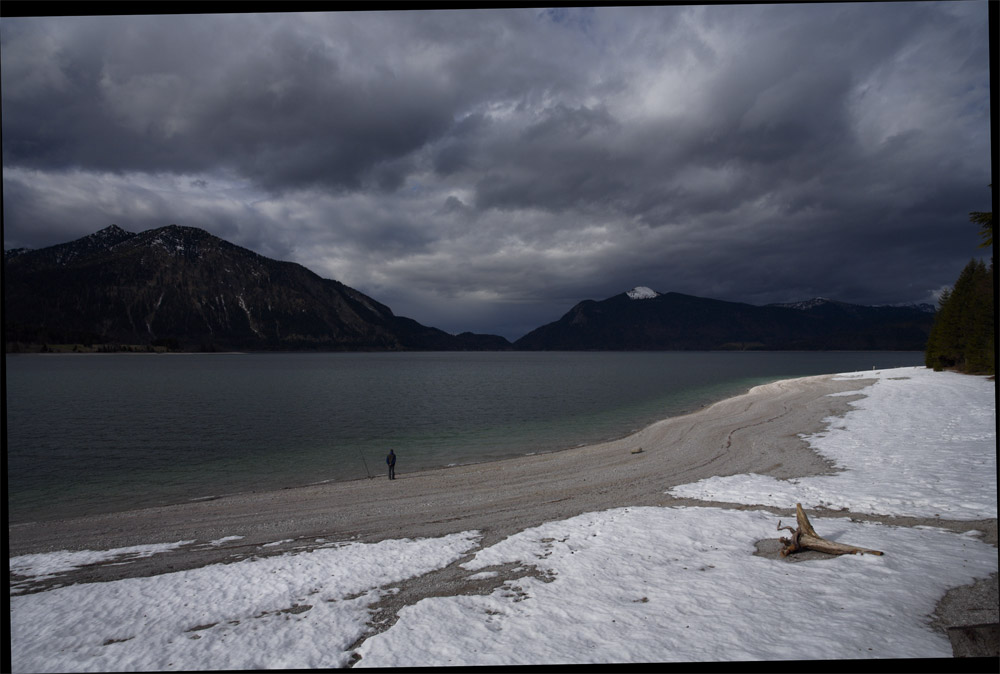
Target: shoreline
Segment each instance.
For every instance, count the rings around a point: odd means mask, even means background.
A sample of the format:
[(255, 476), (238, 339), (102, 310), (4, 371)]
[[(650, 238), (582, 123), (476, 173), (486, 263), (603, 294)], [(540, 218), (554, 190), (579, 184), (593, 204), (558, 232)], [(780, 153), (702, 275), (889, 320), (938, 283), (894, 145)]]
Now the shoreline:
[[(12, 520), (8, 511), (8, 528), (30, 525), (41, 526), (54, 522), (120, 515), (130, 512), (183, 506), (198, 502), (283, 492), (291, 490), (367, 481), (385, 477), (381, 464), (376, 462), (374, 475), (342, 478), (333, 477), (316, 480), (277, 484), (273, 486), (245, 490), (235, 489), (171, 500), (165, 497), (161, 501), (123, 509), (99, 510), (73, 516), (43, 513), (36, 517), (29, 515)], [(631, 430), (619, 430), (600, 439), (596, 438), (570, 445), (550, 445), (528, 449), (495, 457), (432, 465), (420, 465), (405, 474), (412, 475), (459, 468), (476, 467), (537, 456), (576, 450), (623, 441), (655, 424), (701, 412), (732, 397), (746, 395), (755, 388), (775, 383), (778, 379), (757, 384), (744, 383), (743, 387), (732, 386), (728, 396), (721, 398), (704, 397), (704, 401), (678, 410), (676, 414), (665, 418), (653, 418), (646, 421), (646, 426), (638, 428), (636, 423)], [(22, 354), (17, 355), (64, 356), (99, 355), (103, 356), (124, 355), (171, 355), (167, 354), (124, 353), (68, 353)], [(219, 352), (219, 355), (250, 355), (252, 352)], [(217, 355), (192, 352), (173, 355)], [(793, 378), (820, 377), (828, 375), (807, 375)]]
[[(448, 466), (401, 474), (392, 482), (379, 477), (289, 487), (274, 491), (222, 495), (169, 505), (68, 519), (20, 523), (7, 526), (10, 556), (66, 549), (104, 549), (185, 540), (210, 541), (233, 535), (244, 536), (237, 548), (280, 540), (318, 538), (372, 542), (393, 537), (437, 536), (473, 528), (482, 531), (487, 540), (496, 540), (529, 526), (590, 511), (626, 505), (663, 505), (680, 501), (664, 493), (669, 487), (713, 476), (756, 472), (784, 479), (832, 472), (832, 468), (798, 436), (822, 430), (826, 418), (845, 414), (855, 396), (829, 394), (864, 390), (872, 379), (832, 380), (836, 375), (816, 375), (761, 384), (742, 394), (718, 401), (685, 415), (663, 419), (625, 437), (596, 444), (491, 461)], [(168, 555), (187, 568), (180, 551)], [(216, 557), (225, 557), (229, 546), (218, 546)]]
[[(69, 460), (57, 464), (49, 476), (24, 462), (32, 443), (18, 442), (18, 452), (12, 453), (12, 467), (26, 478), (12, 487), (7, 524), (41, 523), (86, 516), (98, 516), (127, 510), (176, 505), (199, 499), (236, 496), (248, 492), (277, 491), (332, 480), (339, 482), (365, 478), (358, 455), (360, 450), (377, 476), (381, 467), (379, 460), (396, 436), (384, 436), (381, 425), (373, 419), (347, 438), (322, 431), (306, 431), (308, 443), (293, 439), (297, 434), (261, 427), (269, 442), (258, 445), (250, 437), (244, 447), (255, 452), (252, 467), (243, 468), (244, 445), (221, 437), (217, 446), (208, 437), (198, 440), (206, 451), (192, 461), (172, 459), (165, 450), (153, 455), (152, 460), (165, 467), (163, 475), (147, 471), (132, 479), (114, 460), (96, 458), (81, 475), (72, 474)], [(726, 397), (745, 393), (753, 386), (774, 381), (775, 377), (793, 378), (845, 371), (864, 371), (875, 363), (880, 352), (850, 352), (856, 355), (827, 362), (823, 359), (793, 359), (787, 368), (783, 357), (776, 368), (771, 358), (757, 365), (735, 366), (733, 378), (713, 377), (688, 388), (666, 386), (663, 400), (628, 400), (628, 407), (606, 394), (604, 404), (587, 412), (595, 419), (552, 416), (558, 423), (541, 418), (535, 428), (516, 426), (505, 430), (502, 422), (493, 428), (489, 418), (479, 419), (482, 432), (472, 429), (466, 449), (459, 446), (467, 437), (456, 433), (453, 447), (432, 435), (443, 421), (419, 420), (394, 426), (406, 453), (404, 470), (412, 471), (491, 462), (538, 453), (559, 452), (620, 439), (666, 417), (693, 413)], [(286, 442), (297, 458), (283, 463), (270, 463), (266, 448)], [(134, 464), (137, 454), (121, 434), (101, 452), (109, 457), (124, 451)], [(59, 373), (60, 367), (19, 368), (17, 381), (30, 383), (37, 372)], [(190, 433), (182, 430), (163, 441), (164, 450), (173, 444), (186, 449)], [(910, 366), (908, 354), (892, 353), (883, 367)], [(65, 428), (64, 417), (43, 413), (68, 436), (76, 427)], [(50, 432), (45, 437), (52, 446), (65, 448), (64, 439)], [(233, 422), (236, 416), (226, 418), (215, 412), (210, 401), (208, 407), (220, 421), (216, 429)], [(45, 404), (45, 398), (30, 390), (37, 399), (37, 409), (58, 409)], [(304, 419), (301, 428), (323, 428), (312, 419)], [(25, 421), (18, 428), (31, 429), (32, 418), (22, 409)], [(136, 354), (26, 354), (31, 355), (151, 355)], [(251, 357), (248, 352), (223, 355), (238, 358)], [(149, 437), (143, 427), (137, 431), (145, 442)], [(63, 360), (59, 359), (23, 359), (37, 362)], [(88, 419), (99, 419), (99, 409)], [(91, 370), (81, 364), (81, 374)], [(813, 356), (812, 352), (788, 352)], [(184, 429), (180, 422), (171, 428)], [(556, 398), (564, 395), (555, 388)]]
[[(390, 483), (383, 474), (340, 481), (328, 480), (270, 490), (211, 495), (171, 504), (69, 518), (8, 523), (8, 557), (65, 550), (106, 550), (139, 545), (193, 541), (138, 565), (133, 562), (114, 569), (95, 567), (102, 579), (143, 575), (233, 559), (231, 554), (269, 544), (266, 555), (301, 548), (311, 540), (376, 542), (391, 538), (435, 537), (472, 529), (482, 532), (484, 547), (531, 526), (594, 511), (627, 506), (709, 506), (762, 509), (785, 514), (785, 509), (676, 497), (666, 493), (671, 487), (711, 477), (753, 473), (788, 479), (836, 473), (837, 469), (802, 438), (822, 431), (850, 410), (850, 402), (860, 399), (875, 380), (862, 377), (836, 380), (838, 373), (779, 380), (755, 386), (741, 394), (710, 403), (693, 412), (663, 419), (625, 436), (598, 443), (486, 461), (449, 465), (401, 473)], [(946, 520), (819, 509), (817, 513), (909, 526), (941, 526), (958, 531), (984, 530), (986, 542), (997, 545), (997, 520)], [(189, 548), (236, 535), (240, 540), (195, 551)]]
[[(786, 479), (837, 473), (837, 469), (802, 438), (825, 431), (853, 408), (849, 403), (863, 398), (875, 379), (828, 374), (774, 381), (684, 415), (664, 419), (621, 439), (540, 454), (398, 474), (392, 483), (384, 476), (201, 499), (180, 504), (68, 519), (8, 525), (8, 557), (67, 550), (120, 550), (118, 555), (21, 583), (17, 594), (40, 592), (60, 586), (154, 576), (212, 565), (320, 549), (347, 542), (375, 543), (383, 540), (433, 538), (476, 530), (481, 550), (529, 528), (587, 513), (632, 506), (703, 507), (772, 512), (776, 517), (794, 519), (794, 509), (673, 497), (665, 492), (672, 487), (710, 477), (755, 473)], [(997, 573), (974, 583), (949, 589), (926, 618), (930, 626), (951, 638), (955, 657), (990, 655), (989, 646), (976, 645), (990, 625), (970, 624), (970, 616), (983, 614), (982, 606), (996, 606)], [(896, 527), (932, 527), (979, 536), (984, 543), (997, 547), (997, 519), (959, 520), (851, 512), (833, 507), (806, 509), (812, 516), (882, 523)], [(755, 555), (781, 560), (778, 533), (757, 542)], [(824, 554), (806, 550), (784, 561), (795, 563), (826, 558)], [(476, 593), (471, 585), (460, 592)], [(993, 610), (986, 623), (997, 619)]]

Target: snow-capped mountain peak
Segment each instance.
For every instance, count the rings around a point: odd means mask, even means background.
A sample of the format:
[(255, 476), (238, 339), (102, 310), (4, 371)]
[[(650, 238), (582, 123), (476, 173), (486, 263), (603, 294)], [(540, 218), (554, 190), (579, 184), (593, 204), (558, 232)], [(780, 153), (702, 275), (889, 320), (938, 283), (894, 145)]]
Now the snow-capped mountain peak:
[(658, 296), (660, 294), (646, 286), (637, 286), (627, 292), (627, 296), (631, 299), (635, 300), (646, 299), (650, 299)]

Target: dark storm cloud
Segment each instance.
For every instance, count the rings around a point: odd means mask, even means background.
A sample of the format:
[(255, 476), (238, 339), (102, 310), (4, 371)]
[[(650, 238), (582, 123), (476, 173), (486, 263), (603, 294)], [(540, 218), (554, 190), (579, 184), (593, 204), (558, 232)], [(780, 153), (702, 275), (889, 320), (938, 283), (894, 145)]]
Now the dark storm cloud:
[(314, 15), (93, 17), (22, 19), (4, 33), (5, 52), (18, 61), (5, 76), (5, 164), (58, 170), (82, 166), (109, 171), (202, 171), (225, 167), (273, 191), (313, 185), (349, 189), (373, 186), (393, 190), (412, 169), (412, 153), (448, 132), (463, 109), (485, 100), (529, 100), (554, 87), (558, 77), (581, 80), (581, 74), (561, 71), (538, 46), (511, 59), (522, 30), (532, 28), (532, 14), (485, 12), (433, 12), (426, 14), (337, 13)]
[(798, 300), (818, 295), (862, 303), (928, 301), (978, 251), (968, 211), (989, 209), (989, 108), (986, 4), (972, 2), (595, 8), (143, 17), (78, 17), (1, 20), (5, 247), (46, 245), (89, 233), (114, 221), (132, 232), (173, 222), (198, 226), (269, 256), (292, 259), (377, 297), (400, 313), (449, 330), (497, 331), (514, 338), (588, 297), (601, 299), (636, 285), (755, 303)]
[[(365, 54), (341, 53), (325, 44), (327, 34), (284, 27), (281, 17), (271, 27), (260, 17), (78, 17), (29, 22), (31, 29), (4, 36), (12, 50), (28, 52), (27, 42), (54, 20), (76, 41), (27, 58), (36, 60), (5, 85), (4, 163), (35, 168), (63, 169), (81, 166), (108, 171), (202, 171), (225, 167), (269, 189), (315, 184), (358, 189), (367, 179), (391, 187), (399, 185), (398, 168), (388, 165), (405, 157), (449, 124), (448, 94), (424, 81), (387, 72), (357, 72), (351, 58), (366, 62)], [(30, 86), (42, 68), (51, 69), (57, 86)]]
[[(606, 203), (608, 207), (656, 225), (701, 214), (706, 206), (704, 195), (681, 180), (676, 185), (670, 180), (697, 172), (728, 170), (736, 177), (726, 194), (715, 191), (711, 201), (733, 207), (742, 200), (782, 190), (788, 182), (800, 183), (805, 175), (819, 178), (845, 164), (851, 166), (877, 159), (886, 170), (895, 169), (891, 152), (873, 158), (852, 121), (852, 89), (859, 87), (901, 42), (898, 32), (914, 19), (902, 12), (903, 26), (895, 20), (862, 24), (860, 17), (831, 30), (828, 16), (811, 7), (779, 7), (760, 12), (755, 21), (742, 26), (737, 12), (724, 16), (725, 30), (740, 39), (726, 60), (706, 48), (698, 52), (695, 82), (664, 93), (663, 98), (678, 97), (678, 113), (665, 120), (652, 116), (620, 123), (603, 108), (570, 108), (560, 102), (535, 112), (536, 122), (491, 135), (484, 134), (475, 167), (478, 202), (481, 207), (562, 209), (582, 204)], [(870, 59), (846, 60), (838, 55), (874, 52)], [(756, 29), (768, 35), (754, 40)], [(668, 43), (680, 29), (664, 38)], [(863, 12), (862, 7), (844, 11)]]

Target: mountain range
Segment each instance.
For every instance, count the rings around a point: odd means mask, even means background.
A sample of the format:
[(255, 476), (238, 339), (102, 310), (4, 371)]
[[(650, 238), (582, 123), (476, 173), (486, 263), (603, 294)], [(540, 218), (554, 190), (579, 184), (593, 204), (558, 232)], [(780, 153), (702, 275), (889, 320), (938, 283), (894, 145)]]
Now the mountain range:
[(107, 343), (164, 345), (187, 350), (469, 350), (511, 348), (503, 337), (467, 333), (456, 336), (394, 314), (389, 307), (337, 281), (322, 278), (299, 264), (272, 260), (195, 228), (172, 225), (135, 234), (113, 225), (78, 240), (41, 249), (5, 251), (4, 280), (5, 337), (8, 342), (37, 343)]
[(761, 306), (703, 298), (672, 292), (660, 293), (645, 287), (638, 287), (602, 301), (586, 300), (579, 303), (557, 321), (540, 327), (515, 342), (515, 348), (529, 350), (720, 350), (725, 349), (808, 350), (923, 350), (933, 321), (934, 307), (928, 305), (894, 306), (861, 306), (820, 298), (798, 303)]
[(13, 249), (4, 253), (4, 326), (7, 351), (29, 344), (140, 344), (186, 350), (301, 350), (352, 351), (427, 350), (581, 350), (850, 349), (923, 350), (935, 310), (929, 305), (901, 307), (868, 307), (819, 298), (800, 303), (760, 306), (709, 299), (639, 287), (601, 301), (584, 300), (558, 320), (537, 328), (512, 344), (502, 336), (465, 333), (454, 335), (394, 314), (389, 307), (337, 281), (322, 278), (299, 264), (272, 260), (196, 228), (173, 225), (133, 234), (113, 225), (78, 240), (37, 250)]

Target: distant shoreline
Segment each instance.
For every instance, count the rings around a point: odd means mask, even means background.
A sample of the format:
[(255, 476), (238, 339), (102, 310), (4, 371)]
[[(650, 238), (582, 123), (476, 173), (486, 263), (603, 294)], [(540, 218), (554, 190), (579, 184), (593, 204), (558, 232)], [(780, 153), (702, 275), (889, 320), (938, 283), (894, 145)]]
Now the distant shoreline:
[(179, 356), (198, 355), (246, 355), (258, 352), (242, 351), (218, 351), (214, 352), (180, 351), (137, 351), (81, 351), (77, 352), (71, 351), (29, 352), (5, 352), (6, 356), (52, 356), (154, 356), (175, 355)]
[(88, 347), (81, 344), (67, 344), (45, 345), (48, 350), (42, 350), (42, 345), (28, 345), (28, 350), (6, 350), (5, 355), (45, 356), (60, 355), (80, 356), (93, 355), (210, 355), (245, 354), (254, 352), (229, 350), (223, 351), (189, 351), (156, 347), (149, 345), (123, 345), (112, 347), (108, 345), (101, 345)]
[(548, 350), (544, 349), (444, 350), (413, 349), (407, 350), (398, 349), (374, 350), (236, 350), (202, 351), (169, 350), (155, 347), (150, 349), (143, 345), (129, 345), (133, 348), (104, 351), (100, 351), (92, 348), (87, 350), (73, 350), (64, 345), (55, 345), (59, 349), (50, 351), (28, 350), (4, 351), (7, 356), (41, 356), (64, 355), (75, 356), (98, 355), (242, 355), (265, 354), (380, 354), (403, 353), (407, 354), (422, 353), (870, 353), (874, 354), (887, 353), (924, 353), (917, 349), (753, 349), (746, 350), (734, 349), (709, 349), (601, 350)]

